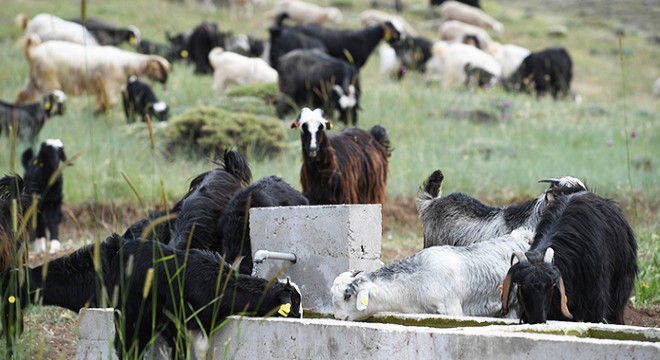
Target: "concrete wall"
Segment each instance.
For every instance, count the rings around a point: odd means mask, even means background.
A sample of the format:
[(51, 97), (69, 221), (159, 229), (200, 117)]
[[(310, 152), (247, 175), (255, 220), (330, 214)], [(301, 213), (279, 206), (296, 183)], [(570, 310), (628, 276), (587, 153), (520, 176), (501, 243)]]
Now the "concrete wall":
[[(223, 358), (226, 350), (227, 357), (233, 359), (437, 359), (536, 359), (540, 360), (581, 359), (660, 359), (660, 347), (659, 343), (632, 341), (594, 339), (568, 335), (554, 335), (530, 332), (526, 333), (521, 330), (571, 334), (571, 327), (576, 325), (578, 333), (584, 333), (586, 327), (599, 324), (575, 324), (555, 322), (545, 325), (522, 326), (515, 325), (444, 329), (374, 323), (348, 322), (326, 319), (309, 319), (297, 320), (273, 318), (264, 319), (232, 317), (217, 335), (211, 345), (216, 359)], [(660, 341), (660, 330), (655, 329), (655, 334)], [(620, 330), (631, 327), (613, 326)]]
[(303, 308), (322, 313), (332, 314), (330, 288), (335, 277), (344, 271), (353, 270), (371, 271), (383, 266), (380, 260), (382, 231), (382, 214), (381, 205), (335, 205), (265, 208), (250, 208), (250, 229), (252, 256), (258, 250), (296, 253), (298, 262), (289, 266), (287, 261), (267, 260), (257, 267), (257, 276), (268, 278), (276, 275), (283, 267), (288, 266), (280, 278), (287, 276), (300, 287), (303, 297)]

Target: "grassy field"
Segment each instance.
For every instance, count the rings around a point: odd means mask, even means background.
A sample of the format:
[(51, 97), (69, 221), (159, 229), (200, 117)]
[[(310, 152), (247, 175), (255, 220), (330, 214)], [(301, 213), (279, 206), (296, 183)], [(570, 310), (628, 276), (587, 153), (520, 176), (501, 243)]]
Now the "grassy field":
[[(652, 83), (660, 73), (660, 47), (646, 42), (646, 34), (632, 24), (622, 24), (599, 17), (574, 17), (558, 9), (538, 11), (520, 6), (505, 7), (506, 1), (484, 1), (485, 10), (503, 22), (506, 32), (502, 42), (518, 44), (536, 50), (552, 45), (566, 46), (574, 61), (574, 90), (585, 99), (581, 104), (507, 93), (499, 88), (489, 92), (463, 89), (445, 90), (438, 84), (425, 84), (421, 75), (411, 74), (399, 83), (379, 76), (377, 54), (373, 55), (361, 73), (363, 93), (359, 127), (381, 124), (387, 129), (395, 150), (391, 158), (388, 197), (412, 198), (423, 180), (436, 168), (445, 172), (445, 192), (463, 191), (493, 204), (504, 204), (537, 195), (545, 186), (536, 182), (540, 179), (565, 175), (578, 176), (600, 194), (616, 199), (624, 208), (638, 236), (640, 275), (635, 291), (638, 306), (650, 306), (660, 303), (660, 218), (660, 101), (651, 95)], [(205, 159), (171, 158), (163, 155), (163, 140), (157, 137), (154, 149), (144, 128), (126, 125), (120, 105), (106, 116), (95, 116), (93, 98), (70, 98), (65, 116), (51, 119), (41, 132), (41, 138), (62, 138), (69, 157), (76, 157), (73, 165), (65, 170), (65, 202), (70, 206), (86, 204), (111, 204), (118, 209), (138, 201), (121, 173), (132, 181), (148, 204), (159, 203), (161, 188), (170, 200), (182, 196), (193, 176), (214, 166)], [(183, 2), (158, 0), (87, 1), (87, 15), (137, 25), (145, 38), (164, 41), (164, 31), (178, 32), (190, 29), (204, 19), (217, 21), (221, 29), (266, 38), (269, 23), (261, 9), (250, 19), (230, 19), (226, 11), (206, 13)], [(0, 99), (12, 101), (25, 82), (29, 70), (21, 49), (15, 44), (21, 33), (12, 21), (20, 11), (32, 16), (44, 11), (68, 18), (80, 15), (80, 1), (59, 2), (16, 0), (2, 5), (0, 26)], [(211, 91), (211, 76), (194, 76), (190, 67), (176, 63), (165, 92), (156, 85), (157, 94), (171, 106), (174, 115), (197, 105), (223, 103)], [(299, 189), (300, 147), (297, 133), (288, 127), (292, 118), (282, 122), (289, 146), (283, 154), (262, 161), (248, 154), (255, 178), (277, 174)], [(436, 38), (432, 25), (438, 20), (429, 14), (426, 0), (408, 0), (403, 16), (426, 36)], [(358, 28), (358, 13), (367, 8), (368, 1), (346, 0), (315, 2), (343, 7), (346, 28)], [(421, 249), (420, 228), (412, 233), (395, 229), (384, 240), (384, 246)], [(7, 136), (0, 137), (0, 168), (5, 173), (22, 170), (15, 162)], [(488, 123), (471, 122), (465, 114), (476, 109), (498, 115), (499, 121)], [(99, 226), (75, 241), (107, 237), (109, 230)], [(568, 35), (558, 38), (546, 35), (549, 28), (565, 26)], [(621, 45), (615, 31), (626, 29)], [(15, 150), (19, 154), (29, 145), (20, 143)], [(46, 359), (59, 352), (51, 346)], [(500, 111), (504, 102), (511, 104), (505, 111)], [(112, 225), (120, 232), (125, 224)]]

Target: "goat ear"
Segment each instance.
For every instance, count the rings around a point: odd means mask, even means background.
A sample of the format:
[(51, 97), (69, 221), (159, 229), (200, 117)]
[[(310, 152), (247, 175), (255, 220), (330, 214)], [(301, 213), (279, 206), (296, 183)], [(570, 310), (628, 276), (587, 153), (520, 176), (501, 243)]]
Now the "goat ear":
[(511, 281), (512, 277), (511, 271), (510, 269), (502, 285), (501, 290), (502, 313), (502, 317), (503, 316), (507, 315), (509, 311), (509, 299), (511, 292), (513, 288), (511, 285)]
[(362, 311), (366, 310), (368, 305), (369, 299), (369, 294), (368, 290), (364, 289), (358, 291), (356, 302), (356, 308), (358, 311)]
[(573, 316), (568, 309), (568, 305), (567, 304), (568, 300), (565, 291), (565, 286), (563, 280), (564, 279), (560, 276), (558, 284), (559, 290), (559, 294), (561, 298), (560, 301), (560, 306), (563, 316), (572, 321), (573, 317)]
[(297, 129), (299, 124), (299, 119), (297, 118), (292, 122), (291, 127), (293, 129)]

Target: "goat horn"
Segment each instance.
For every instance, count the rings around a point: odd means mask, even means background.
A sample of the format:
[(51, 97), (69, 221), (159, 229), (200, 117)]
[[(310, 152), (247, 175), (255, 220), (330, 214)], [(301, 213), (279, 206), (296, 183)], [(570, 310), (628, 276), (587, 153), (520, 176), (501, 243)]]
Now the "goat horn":
[(550, 247), (549, 246), (546, 250), (544, 257), (544, 262), (547, 263), (551, 264), (553, 263), (554, 255), (554, 250)]
[(504, 316), (508, 314), (509, 310), (509, 297), (512, 290), (511, 283), (512, 274), (511, 276), (511, 271), (510, 269), (502, 285), (501, 302), (502, 300), (502, 316)]
[(559, 287), (561, 299), (561, 311), (562, 313), (567, 319), (572, 320), (573, 316), (568, 309), (567, 302), (568, 300), (565, 291), (565, 286), (563, 280), (563, 279), (560, 275), (559, 282)]
[(525, 254), (522, 252), (518, 250), (517, 250), (515, 251), (514, 251), (511, 262), (512, 265), (514, 265), (514, 261), (513, 263), (514, 257), (519, 261), (517, 262), (528, 262), (528, 260)]
[(550, 178), (548, 179), (544, 179), (537, 181), (540, 183), (548, 183), (552, 185), (550, 186), (554, 186), (559, 185), (561, 179), (555, 178)]

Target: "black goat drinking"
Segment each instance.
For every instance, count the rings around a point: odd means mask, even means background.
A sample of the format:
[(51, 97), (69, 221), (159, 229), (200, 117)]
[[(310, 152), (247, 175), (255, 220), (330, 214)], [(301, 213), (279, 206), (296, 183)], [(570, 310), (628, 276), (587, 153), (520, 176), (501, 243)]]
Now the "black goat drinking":
[(249, 208), (308, 205), (308, 201), (302, 194), (280, 178), (275, 176), (267, 176), (250, 185), (236, 194), (226, 206), (218, 222), (222, 239), (223, 248), (222, 253), (226, 258), (227, 262), (232, 263), (243, 255), (239, 270), (243, 274), (251, 274), (253, 266), (249, 224)]
[(510, 295), (515, 291), (521, 310), (521, 321), (529, 323), (542, 323), (548, 320), (570, 320), (592, 322), (624, 323), (624, 312), (638, 271), (637, 260), (637, 245), (633, 231), (619, 206), (612, 200), (603, 198), (589, 191), (583, 191), (566, 195), (558, 194), (553, 190), (547, 193), (549, 204), (537, 227), (534, 242), (526, 254), (516, 253), (514, 259), (519, 261), (512, 265), (503, 283), (502, 300), (503, 314), (507, 314)]
[[(538, 223), (547, 204), (545, 192), (537, 198), (529, 200), (521, 204), (502, 207), (493, 207), (463, 193), (453, 193), (443, 197), (441, 189), (444, 176), (440, 170), (436, 170), (427, 179), (417, 195), (417, 208), (423, 225), (424, 241), (424, 248), (439, 245), (465, 246), (488, 239), (499, 237), (512, 232), (515, 228), (523, 227), (534, 229)], [(541, 180), (551, 184), (548, 190), (559, 189), (567, 193), (586, 190), (585, 185), (578, 179), (571, 177), (564, 177), (557, 179)]]
[(9, 137), (11, 127), (18, 138), (34, 143), (38, 135), (45, 123), (51, 116), (64, 114), (66, 97), (62, 91), (55, 90), (47, 93), (40, 102), (27, 104), (11, 104), (0, 100), (0, 133), (4, 132)]
[(168, 107), (166, 103), (157, 99), (153, 91), (149, 85), (141, 81), (135, 76), (130, 76), (127, 82), (126, 88), (122, 93), (123, 106), (127, 121), (130, 123), (135, 121), (135, 116), (140, 116), (142, 121), (146, 121), (145, 117), (149, 115), (151, 119), (156, 119), (160, 121), (166, 120), (168, 116)]
[[(37, 218), (37, 225), (35, 235), (36, 239), (37, 251), (45, 251), (48, 246), (51, 252), (59, 250), (59, 225), (62, 219), (63, 186), (64, 182), (62, 174), (59, 169), (60, 163), (67, 160), (62, 142), (58, 139), (49, 139), (42, 143), (39, 152), (35, 155), (30, 147), (23, 152), (21, 160), (25, 171), (24, 179), (25, 183), (25, 191), (29, 194), (38, 194), (39, 202)], [(50, 245), (46, 246), (47, 232), (50, 238)]]

